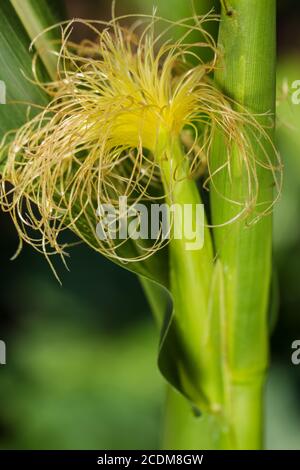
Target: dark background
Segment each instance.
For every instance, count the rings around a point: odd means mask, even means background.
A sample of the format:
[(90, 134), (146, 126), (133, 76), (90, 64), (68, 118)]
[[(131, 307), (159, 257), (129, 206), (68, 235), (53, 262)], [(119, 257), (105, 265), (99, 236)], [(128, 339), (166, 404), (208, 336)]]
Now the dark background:
[[(58, 262), (57, 267), (63, 286), (58, 284), (44, 258), (26, 245), (16, 261), (9, 261), (19, 244), (14, 228), (7, 215), (1, 214), (1, 228), (0, 273), (1, 285), (0, 310), (0, 337), (7, 343), (7, 365), (0, 368), (0, 448), (82, 448), (86, 449), (107, 448), (158, 448), (162, 421), (165, 385), (156, 367), (158, 335), (141, 288), (135, 276), (113, 264), (83, 245), (70, 250), (69, 273)], [(287, 448), (300, 449), (300, 368), (291, 364), (291, 342), (300, 337), (300, 106), (292, 105), (289, 97), (282, 96), (282, 85), (300, 79), (300, 1), (284, 0), (278, 5), (278, 142), (285, 164), (284, 194), (275, 212), (274, 232), (275, 240), (274, 256), (280, 296), (278, 320), (272, 338), (271, 370), (267, 390), (267, 444), (269, 448)], [(109, 19), (111, 0), (65, 0), (67, 16)], [(119, 1), (118, 13), (151, 10), (151, 0)]]

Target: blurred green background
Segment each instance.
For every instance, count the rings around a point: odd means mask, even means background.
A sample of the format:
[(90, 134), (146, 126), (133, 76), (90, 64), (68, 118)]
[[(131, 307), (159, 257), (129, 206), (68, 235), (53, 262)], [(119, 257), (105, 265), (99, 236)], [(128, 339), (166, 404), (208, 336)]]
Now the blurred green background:
[[(69, 272), (58, 264), (62, 287), (55, 280), (44, 258), (27, 246), (13, 263), (9, 259), (17, 248), (17, 237), (8, 216), (1, 215), (1, 260), (0, 337), (7, 343), (7, 365), (0, 368), (0, 449), (154, 449), (159, 448), (165, 391), (165, 385), (156, 367), (158, 335), (140, 285), (134, 275), (117, 267), (83, 245), (72, 249), (69, 261)], [(298, 0), (283, 0), (278, 3), (278, 122), (277, 141), (284, 161), (285, 171), (283, 196), (275, 211), (275, 241), (274, 254), (279, 292), (279, 316), (272, 338), (271, 370), (267, 390), (267, 447), (274, 449), (300, 449), (300, 368), (291, 364), (291, 343), (300, 336), (300, 105), (293, 105), (288, 90), (294, 80), (300, 79), (300, 6)], [(140, 11), (150, 13), (154, 4), (160, 4), (159, 13), (173, 19), (184, 15), (190, 0), (133, 0), (117, 3), (119, 13)], [(68, 17), (110, 18), (111, 0), (65, 0)], [(208, 1), (194, 0), (199, 9), (205, 12)]]

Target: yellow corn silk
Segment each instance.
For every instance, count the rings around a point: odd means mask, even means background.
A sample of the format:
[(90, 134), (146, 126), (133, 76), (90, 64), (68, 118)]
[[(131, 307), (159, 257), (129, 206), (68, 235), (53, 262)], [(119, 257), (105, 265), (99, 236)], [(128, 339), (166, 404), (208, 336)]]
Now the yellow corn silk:
[[(209, 79), (209, 73), (214, 69), (218, 53), (213, 40), (205, 31), (204, 24), (208, 17), (182, 21), (174, 24), (165, 20), (163, 33), (155, 35), (156, 26), (162, 19), (142, 16), (133, 20), (133, 26), (125, 28), (121, 20), (115, 19), (108, 23), (77, 20), (62, 24), (61, 48), (57, 58), (57, 74), (52, 82), (42, 83), (35, 72), (36, 85), (45, 89), (50, 97), (49, 105), (17, 131), (11, 144), (3, 143), (1, 152), (7, 154), (7, 160), (3, 173), (3, 195), (1, 201), (2, 208), (10, 212), (17, 227), (20, 238), (48, 255), (53, 251), (64, 255), (65, 246), (59, 242), (59, 233), (70, 227), (76, 234), (95, 249), (114, 259), (130, 261), (132, 256), (123, 257), (119, 252), (125, 241), (100, 240), (96, 233), (98, 206), (107, 202), (117, 208), (120, 196), (126, 196), (131, 206), (140, 201), (162, 200), (165, 194), (171, 194), (177, 178), (196, 176), (203, 172), (203, 162), (208, 162), (207, 179), (212, 180), (215, 173), (232, 170), (230, 156), (226, 167), (210, 171), (209, 154), (214, 131), (222, 132), (228, 147), (233, 142), (240, 148), (241, 163), (249, 169), (248, 192), (241, 203), (242, 209), (256, 198), (255, 158), (243, 129), (245, 122), (257, 131), (258, 125), (249, 115), (234, 110), (230, 103)], [(77, 22), (93, 31), (95, 40), (74, 44), (69, 37)], [(141, 243), (132, 260), (147, 258), (164, 245), (160, 239), (149, 244)], [(206, 65), (197, 58), (197, 50), (201, 47), (210, 47), (213, 53), (213, 60)], [(173, 44), (168, 40), (174, 27), (182, 29), (181, 39)], [(200, 43), (189, 45), (189, 35), (197, 29)], [(11, 182), (15, 189), (7, 189), (5, 181)], [(24, 205), (29, 216), (24, 221)], [(38, 214), (32, 207), (32, 202), (38, 206)], [(40, 235), (34, 238), (32, 228)], [(174, 152), (174, 146), (182, 150)]]

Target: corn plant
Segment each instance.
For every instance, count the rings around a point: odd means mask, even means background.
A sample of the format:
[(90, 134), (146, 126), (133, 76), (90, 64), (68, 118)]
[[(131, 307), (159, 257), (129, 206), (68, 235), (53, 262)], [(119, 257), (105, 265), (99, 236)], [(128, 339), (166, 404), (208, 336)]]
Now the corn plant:
[[(275, 0), (222, 0), (220, 17), (210, 10), (213, 3), (203, 1), (200, 16), (194, 9), (188, 18), (164, 19), (158, 13), (118, 17), (113, 10), (112, 21), (78, 19), (59, 23), (47, 1), (5, 0), (1, 3), (0, 77), (7, 85), (8, 104), (0, 108), (2, 189), (0, 206), (11, 215), (22, 243), (28, 243), (45, 255), (54, 273), (53, 254), (58, 254), (65, 263), (68, 247), (62, 234), (68, 229), (97, 252), (136, 274), (142, 284), (160, 331), (158, 365), (168, 384), (163, 447), (170, 448), (259, 449), (263, 447), (263, 390), (268, 362), (269, 319), (268, 312), (272, 266), (272, 208), (280, 193), (281, 164), (273, 142), (275, 77)], [(198, 220), (193, 210), (188, 214), (189, 229), (179, 236), (164, 237), (161, 228), (151, 240), (139, 237), (140, 214), (135, 207), (142, 204), (149, 208), (155, 203), (173, 205), (170, 228), (176, 231), (182, 222), (182, 209), (187, 205), (197, 208), (204, 203), (206, 215)], [(98, 208), (104, 205), (112, 207), (117, 215), (114, 237), (107, 237), (107, 227)], [(95, 39), (74, 43), (71, 31), (79, 25), (93, 34)], [(134, 231), (123, 238), (118, 238), (125, 213), (134, 224)], [(203, 234), (200, 246), (186, 249), (197, 235)], [(130, 208), (120, 209), (119, 198), (125, 198)], [(219, 29), (218, 41), (214, 37), (212, 26)], [(180, 13), (188, 2), (178, 2)]]

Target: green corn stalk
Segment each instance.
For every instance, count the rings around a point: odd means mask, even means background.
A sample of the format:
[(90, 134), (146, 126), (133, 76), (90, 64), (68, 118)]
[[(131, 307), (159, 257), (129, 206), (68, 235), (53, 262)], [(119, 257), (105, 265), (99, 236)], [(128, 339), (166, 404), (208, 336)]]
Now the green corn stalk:
[[(263, 439), (263, 388), (268, 361), (268, 303), (271, 274), (272, 244), (272, 216), (264, 216), (257, 224), (248, 227), (246, 223), (241, 221), (214, 230), (214, 235), (216, 250), (221, 263), (224, 282), (224, 304), (226, 319), (228, 389), (225, 395), (226, 412), (229, 421), (231, 447), (238, 449), (258, 449), (262, 447)], [(230, 0), (223, 3), (222, 15), (219, 34), (219, 46), (223, 54), (219, 70), (216, 74), (216, 81), (226, 94), (253, 113), (274, 113), (275, 93), (275, 22), (276, 0)], [(232, 175), (232, 181), (222, 174), (215, 179), (215, 187), (211, 192), (213, 224), (219, 225), (232, 218), (236, 213), (236, 207), (218, 195), (218, 189), (222, 188), (222, 194), (233, 201), (242, 192), (245, 181), (244, 175), (237, 173)], [(259, 190), (258, 202), (267, 200), (271, 201), (273, 197), (273, 181), (270, 173), (261, 167), (257, 167)], [(214, 163), (218, 168), (227, 158), (221, 139), (216, 139), (214, 153)], [(270, 127), (270, 117), (259, 117), (260, 124)], [(273, 140), (274, 124), (267, 130)], [(262, 150), (253, 142), (258, 158)]]

